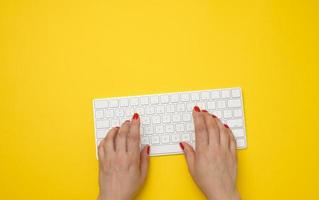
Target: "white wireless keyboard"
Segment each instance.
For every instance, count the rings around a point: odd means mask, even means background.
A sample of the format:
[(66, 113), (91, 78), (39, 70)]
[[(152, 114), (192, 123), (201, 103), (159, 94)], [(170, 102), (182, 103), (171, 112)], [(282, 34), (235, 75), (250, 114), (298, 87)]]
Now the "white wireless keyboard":
[(195, 139), (192, 112), (194, 106), (197, 105), (201, 109), (205, 109), (210, 113), (215, 115), (230, 127), (236, 139), (237, 144), (237, 148), (243, 148), (247, 147), (243, 107), (241, 88), (228, 88), (226, 89), (219, 89), (195, 91), (182, 92), (159, 94), (154, 94), (138, 96), (119, 97), (100, 99), (96, 99), (93, 101), (95, 129), (96, 147), (105, 136), (109, 129), (115, 126), (118, 126), (126, 120), (130, 119), (135, 112), (140, 115), (141, 123), (141, 146), (147, 144), (151, 145), (150, 151), (150, 155), (165, 155), (182, 153), (178, 142), (186, 141), (195, 147)]

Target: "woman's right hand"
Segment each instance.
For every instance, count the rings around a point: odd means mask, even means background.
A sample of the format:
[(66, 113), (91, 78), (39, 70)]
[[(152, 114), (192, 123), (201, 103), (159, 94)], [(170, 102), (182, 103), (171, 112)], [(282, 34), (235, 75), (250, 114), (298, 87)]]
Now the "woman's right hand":
[(236, 157), (236, 141), (231, 131), (228, 126), (223, 124), (216, 116), (210, 114), (205, 110), (201, 110), (196, 105), (193, 110), (193, 116), (195, 131), (196, 142), (195, 147), (195, 151), (190, 145), (185, 142), (181, 142), (180, 145), (184, 152), (190, 173), (196, 183), (209, 200), (233, 200), (241, 199), (236, 189), (237, 160)]

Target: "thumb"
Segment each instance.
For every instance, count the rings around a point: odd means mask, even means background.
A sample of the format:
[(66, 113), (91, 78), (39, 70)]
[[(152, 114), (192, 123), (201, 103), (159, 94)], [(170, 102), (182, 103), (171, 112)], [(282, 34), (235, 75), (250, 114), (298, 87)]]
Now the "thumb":
[(188, 168), (191, 174), (193, 173), (193, 169), (195, 158), (195, 154), (194, 150), (192, 146), (185, 142), (180, 142), (180, 145), (182, 149), (184, 152), (185, 157), (187, 162)]
[(145, 179), (147, 175), (149, 163), (150, 158), (149, 160), (150, 147), (149, 145), (145, 145), (140, 154), (141, 166), (141, 175), (143, 180), (145, 180)]

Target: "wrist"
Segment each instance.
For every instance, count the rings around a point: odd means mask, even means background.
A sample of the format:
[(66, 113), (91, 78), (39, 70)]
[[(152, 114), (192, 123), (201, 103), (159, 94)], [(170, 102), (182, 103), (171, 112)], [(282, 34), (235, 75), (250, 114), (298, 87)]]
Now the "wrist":
[(239, 193), (236, 191), (235, 191), (232, 193), (218, 195), (214, 194), (207, 195), (207, 199), (210, 200), (239, 200), (241, 199)]

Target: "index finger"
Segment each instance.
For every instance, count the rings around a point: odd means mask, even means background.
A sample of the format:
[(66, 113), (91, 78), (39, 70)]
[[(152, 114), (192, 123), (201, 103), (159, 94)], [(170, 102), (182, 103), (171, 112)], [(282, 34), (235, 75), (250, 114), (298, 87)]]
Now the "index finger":
[(195, 151), (200, 150), (208, 146), (208, 135), (204, 117), (198, 106), (195, 106), (193, 110), (193, 117), (195, 132)]

